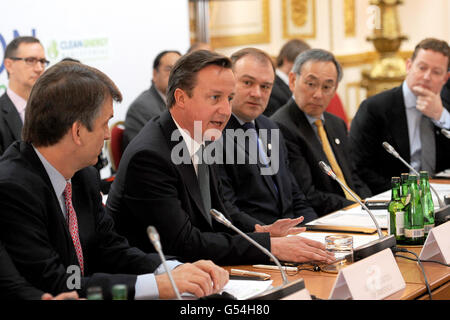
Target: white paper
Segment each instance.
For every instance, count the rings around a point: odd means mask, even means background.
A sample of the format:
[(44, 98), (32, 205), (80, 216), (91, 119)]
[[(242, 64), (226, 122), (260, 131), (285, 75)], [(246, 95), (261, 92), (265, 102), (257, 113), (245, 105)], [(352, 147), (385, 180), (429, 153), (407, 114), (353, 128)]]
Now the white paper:
[[(307, 225), (318, 225), (335, 226), (372, 228), (376, 228), (375, 224), (369, 214), (365, 211), (360, 213), (341, 211), (343, 210), (336, 212), (320, 218), (308, 223)], [(384, 213), (374, 214), (374, 216), (378, 223), (381, 228), (387, 229), (387, 212), (385, 209)]]
[(229, 280), (229, 281), (222, 290), (236, 297), (239, 300), (246, 300), (256, 296), (262, 293), (272, 287), (273, 280), (268, 280), (264, 281), (258, 280)]

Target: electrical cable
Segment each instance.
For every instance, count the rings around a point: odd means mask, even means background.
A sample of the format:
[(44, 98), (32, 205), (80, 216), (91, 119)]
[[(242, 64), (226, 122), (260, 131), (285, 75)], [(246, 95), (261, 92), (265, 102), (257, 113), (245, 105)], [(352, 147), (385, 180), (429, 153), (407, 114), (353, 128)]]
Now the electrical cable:
[(416, 253), (413, 252), (403, 248), (398, 248), (396, 247), (391, 249), (395, 252), (402, 252), (411, 254), (415, 256), (417, 258), (415, 259), (409, 258), (402, 255), (395, 255), (395, 257), (398, 257), (407, 259), (415, 261), (417, 261), (421, 269), (424, 279), (427, 290), (429, 295), (430, 301), (432, 300), (432, 295), (431, 291), (425, 272), (424, 268), (421, 262), (422, 262)]

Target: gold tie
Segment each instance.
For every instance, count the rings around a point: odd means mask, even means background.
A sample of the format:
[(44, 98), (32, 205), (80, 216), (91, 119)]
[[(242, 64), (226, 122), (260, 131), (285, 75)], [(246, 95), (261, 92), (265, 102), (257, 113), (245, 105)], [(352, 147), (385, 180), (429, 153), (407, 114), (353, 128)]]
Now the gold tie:
[[(332, 169), (336, 175), (345, 185), (348, 188), (345, 178), (339, 165), (336, 160), (334, 155), (330, 144), (328, 140), (327, 135), (323, 126), (322, 120), (318, 119), (314, 123), (317, 127), (319, 136), (322, 143), (322, 146), (328, 160), (331, 165)], [(346, 199), (354, 201), (354, 198), (343, 188), (341, 189), (344, 191)]]

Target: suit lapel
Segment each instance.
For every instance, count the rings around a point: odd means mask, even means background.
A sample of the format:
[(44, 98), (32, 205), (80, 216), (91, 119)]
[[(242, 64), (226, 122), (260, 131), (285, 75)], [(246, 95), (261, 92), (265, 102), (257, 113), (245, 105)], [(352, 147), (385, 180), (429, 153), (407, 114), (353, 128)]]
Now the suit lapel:
[(17, 140), (21, 140), (21, 133), (23, 125), (22, 121), (18, 112), (14, 105), (5, 92), (4, 102), (2, 105), (2, 111), (4, 114), (4, 116), (6, 124), (9, 128), (12, 133), (13, 137)]
[(410, 161), (410, 154), (409, 135), (408, 131), (406, 113), (404, 100), (403, 95), (402, 88), (401, 86), (394, 89), (394, 102), (389, 110), (389, 114), (387, 119), (392, 119), (395, 121), (388, 121), (389, 128), (392, 133), (391, 139), (394, 141), (393, 146), (405, 160), (409, 163)]
[[(178, 129), (169, 112), (167, 111), (161, 115), (160, 122), (167, 142), (168, 141), (170, 151), (171, 150), (181, 143), (182, 149), (182, 153), (185, 160), (189, 159), (189, 162), (184, 161), (181, 164), (175, 165), (181, 176), (183, 181), (187, 187), (186, 189), (196, 205), (198, 210), (201, 212), (204, 218), (207, 222), (209, 224), (210, 219), (208, 219), (209, 213), (205, 209), (203, 203), (196, 173), (193, 165), (190, 159), (189, 151), (185, 142), (180, 133), (179, 135), (179, 139), (175, 141), (171, 141), (172, 133)], [(211, 171), (209, 167), (210, 175), (211, 178)]]

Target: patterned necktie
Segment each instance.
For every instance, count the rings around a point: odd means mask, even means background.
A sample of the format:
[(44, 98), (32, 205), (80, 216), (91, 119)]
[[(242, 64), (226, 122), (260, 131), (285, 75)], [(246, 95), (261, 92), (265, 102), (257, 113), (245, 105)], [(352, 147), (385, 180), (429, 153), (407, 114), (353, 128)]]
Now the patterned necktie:
[(434, 128), (433, 124), (429, 118), (423, 115), (422, 115), (420, 123), (420, 129), (421, 151), (421, 170), (425, 170), (432, 174), (435, 172), (436, 150), (435, 143)]
[(79, 263), (82, 275), (84, 275), (84, 267), (83, 254), (79, 236), (77, 218), (74, 208), (72, 204), (72, 190), (71, 183), (67, 181), (66, 187), (64, 191), (64, 196), (67, 213), (67, 222), (69, 227), (69, 231), (75, 248), (76, 253)]
[(210, 225), (212, 224), (212, 220), (211, 216), (209, 212), (211, 208), (211, 200), (210, 187), (209, 170), (208, 165), (205, 161), (203, 155), (204, 149), (204, 145), (202, 144), (197, 152), (198, 159), (197, 173), (197, 177), (199, 185), (203, 203), (206, 213), (206, 217)]
[[(322, 120), (319, 119), (314, 122), (317, 127), (319, 136), (322, 143), (323, 150), (334, 172), (339, 179), (344, 183), (346, 187), (348, 187), (345, 178), (339, 165), (336, 160), (323, 125)], [(354, 201), (354, 199), (342, 186), (342, 190), (345, 192), (345, 197), (349, 200)]]

